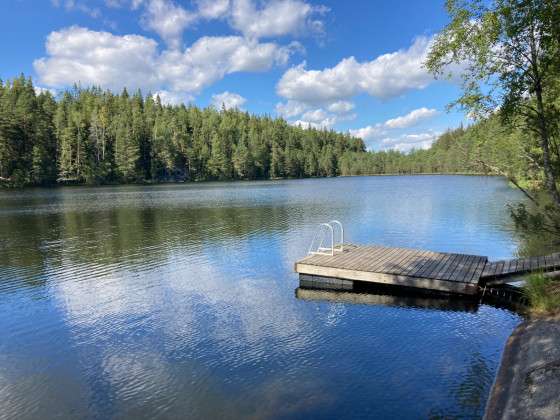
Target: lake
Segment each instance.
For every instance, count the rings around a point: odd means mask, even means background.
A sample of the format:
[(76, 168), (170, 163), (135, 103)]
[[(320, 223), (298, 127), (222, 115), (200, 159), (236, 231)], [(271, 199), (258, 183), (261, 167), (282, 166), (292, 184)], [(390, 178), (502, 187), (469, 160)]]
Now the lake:
[(439, 299), (440, 304), (393, 304), (390, 297), (365, 296), (356, 303), (343, 294), (297, 298), (298, 279), (293, 263), (306, 255), (317, 224), (338, 218), (344, 225), (346, 242), (488, 256), (492, 260), (514, 257), (522, 245), (507, 214), (507, 205), (524, 199), (504, 178), (480, 176), (385, 176), (272, 181), (0, 190), (0, 419), (66, 418), (280, 418), (481, 418), (507, 337), (523, 319), (512, 311), (476, 301), (463, 305)]

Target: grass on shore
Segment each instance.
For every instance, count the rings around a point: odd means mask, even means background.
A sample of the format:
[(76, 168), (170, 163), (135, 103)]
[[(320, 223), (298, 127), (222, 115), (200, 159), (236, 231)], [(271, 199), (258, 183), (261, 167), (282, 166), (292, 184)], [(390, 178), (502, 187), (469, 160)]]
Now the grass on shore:
[(560, 281), (550, 278), (545, 277), (542, 272), (535, 272), (530, 274), (523, 287), (524, 296), (529, 300), (531, 315), (535, 317), (540, 317), (560, 314)]

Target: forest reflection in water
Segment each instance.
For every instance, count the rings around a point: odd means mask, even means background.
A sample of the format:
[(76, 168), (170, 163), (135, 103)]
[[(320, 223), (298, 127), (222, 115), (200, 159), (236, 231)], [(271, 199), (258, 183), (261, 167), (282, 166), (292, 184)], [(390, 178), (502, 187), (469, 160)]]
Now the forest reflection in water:
[(361, 416), (434, 417), (442, 414), (458, 417), (481, 416), (506, 337), (522, 319), (514, 312), (486, 304), (451, 311), (441, 307), (387, 301), (364, 305), (341, 300), (297, 299), (293, 296), (299, 282), (292, 263), (305, 256), (317, 223), (337, 218), (345, 224), (347, 242), (485, 255), (495, 260), (514, 256), (521, 245), (503, 207), (521, 198), (501, 177), (408, 176), (284, 181), (12, 190), (0, 190), (0, 309), (4, 315), (0, 320), (0, 413), (8, 417), (159, 417), (284, 418)]

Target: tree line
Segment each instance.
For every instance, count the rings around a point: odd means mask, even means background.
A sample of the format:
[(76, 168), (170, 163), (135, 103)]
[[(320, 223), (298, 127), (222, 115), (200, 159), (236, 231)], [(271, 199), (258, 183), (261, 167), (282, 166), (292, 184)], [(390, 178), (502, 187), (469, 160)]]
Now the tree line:
[(0, 81), (0, 182), (11, 185), (101, 184), (126, 182), (223, 180), (319, 177), (345, 175), (399, 174), (414, 173), (467, 172), (480, 169), (469, 164), (469, 159), (457, 151), (448, 139), (462, 133), (449, 132), (436, 142), (431, 150), (413, 150), (407, 153), (392, 150), (375, 152), (367, 151), (363, 140), (345, 133), (291, 125), (281, 118), (253, 115), (238, 109), (216, 109), (212, 106), (202, 109), (190, 104), (177, 106), (163, 105), (159, 97), (148, 94), (144, 97), (140, 90), (130, 96), (125, 87), (120, 95), (99, 87), (83, 89), (76, 85), (72, 89), (59, 93), (56, 98), (47, 90), (36, 93), (32, 80), (22, 75), (4, 83)]
[(219, 111), (212, 106), (202, 109), (190, 104), (177, 106), (163, 105), (159, 97), (137, 91), (132, 97), (124, 88), (120, 95), (97, 88), (82, 89), (78, 86), (60, 93), (56, 98), (46, 89), (37, 95), (31, 79), (22, 75), (4, 83), (0, 82), (0, 182), (10, 185), (98, 184), (132, 182), (262, 179), (391, 174), (453, 173), (479, 173), (487, 171), (487, 162), (515, 172), (522, 182), (538, 183), (538, 171), (531, 171), (528, 160), (538, 144), (529, 142), (521, 131), (507, 131), (496, 115), (464, 128), (451, 129), (439, 137), (428, 150), (394, 151), (367, 151), (363, 140), (345, 133), (291, 125), (280, 117), (258, 116), (236, 109), (222, 107)]
[(339, 161), (353, 161), (353, 156), (366, 153), (363, 140), (329, 130), (320, 130), (291, 126), (281, 118), (251, 115), (238, 109), (216, 109), (212, 106), (202, 109), (190, 104), (177, 106), (163, 105), (158, 95), (155, 100), (149, 92), (145, 97), (140, 90), (130, 96), (125, 88), (120, 95), (97, 88), (82, 89), (75, 85), (73, 89), (61, 92), (56, 99), (49, 91), (43, 91), (36, 95), (31, 78), (23, 75), (0, 85), (0, 177), (6, 183), (17, 185), (50, 185), (58, 183), (82, 183), (86, 184), (173, 180), (178, 181), (256, 179), (287, 177), (334, 176), (340, 174)]

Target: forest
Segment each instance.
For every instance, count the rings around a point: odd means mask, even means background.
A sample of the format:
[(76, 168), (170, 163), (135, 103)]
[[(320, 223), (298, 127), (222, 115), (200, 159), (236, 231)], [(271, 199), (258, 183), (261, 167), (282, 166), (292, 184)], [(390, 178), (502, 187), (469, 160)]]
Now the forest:
[[(474, 153), (489, 161), (518, 166), (522, 163), (507, 144), (508, 138), (495, 118), (476, 125), (449, 131), (435, 141), (430, 150), (413, 150), (408, 153), (393, 151), (367, 151), (363, 140), (340, 132), (291, 125), (279, 117), (251, 115), (238, 109), (216, 109), (212, 106), (202, 109), (194, 105), (164, 106), (158, 97), (138, 91), (130, 96), (125, 87), (119, 95), (99, 87), (83, 89), (76, 85), (54, 97), (48, 90), (37, 94), (31, 78), (23, 75), (0, 83), (0, 183), (11, 186), (126, 183), (143, 182), (293, 178), (385, 174), (482, 172), (486, 167), (471, 157)], [(486, 140), (481, 149), (478, 138), (483, 130)]]

